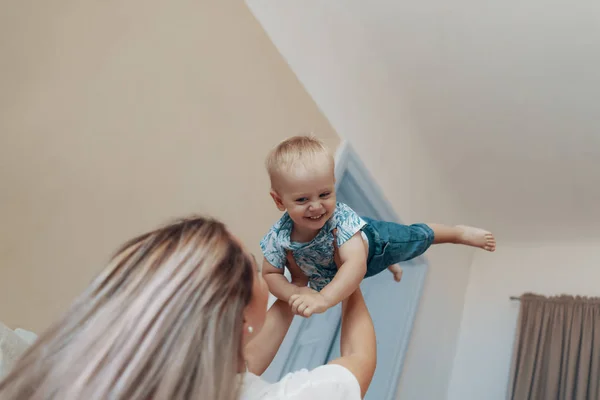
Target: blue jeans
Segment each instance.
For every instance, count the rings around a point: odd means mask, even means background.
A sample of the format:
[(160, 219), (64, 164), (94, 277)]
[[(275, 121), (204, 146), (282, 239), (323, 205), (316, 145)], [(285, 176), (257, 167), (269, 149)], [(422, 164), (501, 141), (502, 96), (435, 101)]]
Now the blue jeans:
[(423, 254), (432, 244), (434, 240), (434, 232), (428, 225), (424, 224), (403, 225), (391, 222), (380, 221), (362, 217), (367, 223), (363, 230), (367, 237), (369, 242), (369, 252), (367, 260), (367, 271), (365, 277), (369, 277), (378, 274), (392, 265), (400, 262), (413, 259)]

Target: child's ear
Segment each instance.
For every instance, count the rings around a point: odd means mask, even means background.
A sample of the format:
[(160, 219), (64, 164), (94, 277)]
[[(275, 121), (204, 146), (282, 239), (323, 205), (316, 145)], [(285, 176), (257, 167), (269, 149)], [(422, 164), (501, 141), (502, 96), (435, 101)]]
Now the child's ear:
[(277, 207), (280, 211), (285, 211), (286, 208), (285, 207), (280, 196), (277, 192), (272, 189), (271, 188), (270, 194), (274, 201)]

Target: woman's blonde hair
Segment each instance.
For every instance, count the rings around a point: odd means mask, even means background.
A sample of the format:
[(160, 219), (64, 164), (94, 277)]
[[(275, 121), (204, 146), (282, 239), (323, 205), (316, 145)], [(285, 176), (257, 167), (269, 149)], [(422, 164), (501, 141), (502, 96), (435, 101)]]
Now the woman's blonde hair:
[(234, 400), (238, 398), (237, 371), (243, 356), (241, 349), (244, 311), (251, 300), (255, 266), (250, 257), (221, 222), (203, 218), (193, 218), (180, 221), (138, 237), (126, 243), (116, 254), (107, 267), (75, 302), (62, 319), (42, 335), (23, 356), (12, 371), (0, 384), (0, 399), (80, 399), (84, 400), (105, 399), (123, 400), (154, 399)]

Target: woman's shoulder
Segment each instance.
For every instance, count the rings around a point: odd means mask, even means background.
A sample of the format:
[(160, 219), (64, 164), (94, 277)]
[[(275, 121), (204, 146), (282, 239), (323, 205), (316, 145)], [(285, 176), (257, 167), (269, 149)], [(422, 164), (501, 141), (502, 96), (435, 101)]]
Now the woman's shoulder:
[(271, 384), (252, 374), (246, 374), (240, 400), (298, 400), (324, 398), (331, 400), (360, 400), (361, 392), (359, 384), (355, 376), (347, 369), (339, 365), (324, 365), (310, 371), (302, 370), (288, 374), (278, 382)]

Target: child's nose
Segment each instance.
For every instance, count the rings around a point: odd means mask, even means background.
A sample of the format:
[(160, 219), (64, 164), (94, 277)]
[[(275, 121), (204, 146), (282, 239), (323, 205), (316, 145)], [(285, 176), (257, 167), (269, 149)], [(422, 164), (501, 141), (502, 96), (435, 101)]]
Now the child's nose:
[(321, 208), (321, 204), (320, 201), (314, 201), (310, 203), (309, 208), (312, 209), (319, 209)]

